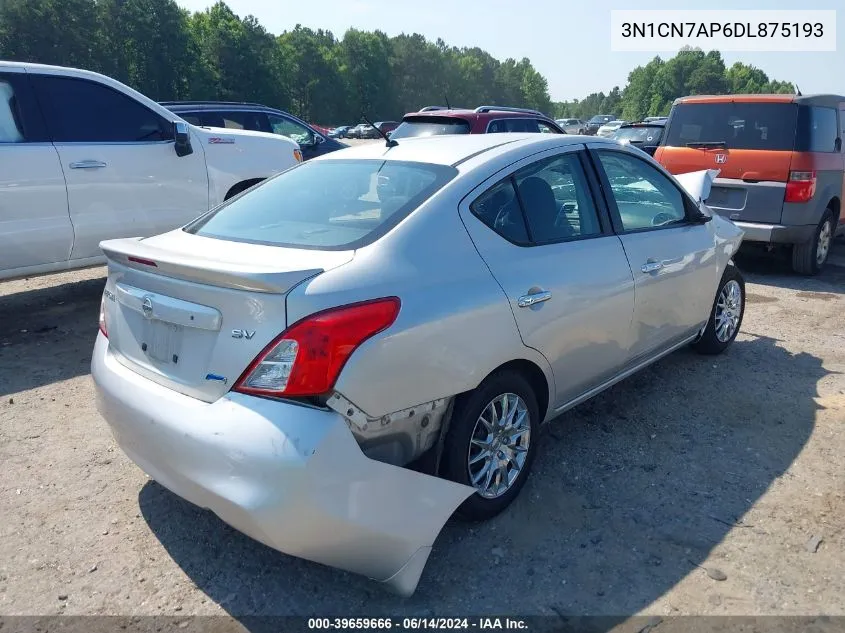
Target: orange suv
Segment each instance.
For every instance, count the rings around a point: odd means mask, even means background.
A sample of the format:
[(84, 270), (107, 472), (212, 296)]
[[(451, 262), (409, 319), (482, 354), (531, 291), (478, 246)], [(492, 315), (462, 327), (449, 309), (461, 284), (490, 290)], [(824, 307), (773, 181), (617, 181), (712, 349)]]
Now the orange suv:
[(842, 150), (842, 131), (845, 126), (845, 97), (836, 95), (727, 95), (683, 97), (674, 102), (661, 143), (654, 157), (674, 175), (706, 169), (720, 169), (706, 204), (719, 214), (730, 219), (745, 231), (745, 241), (760, 243), (770, 249), (780, 246), (792, 248), (792, 267), (799, 274), (816, 275), (826, 263), (833, 238), (845, 231), (845, 217), (841, 205), (845, 178), (845, 155)]

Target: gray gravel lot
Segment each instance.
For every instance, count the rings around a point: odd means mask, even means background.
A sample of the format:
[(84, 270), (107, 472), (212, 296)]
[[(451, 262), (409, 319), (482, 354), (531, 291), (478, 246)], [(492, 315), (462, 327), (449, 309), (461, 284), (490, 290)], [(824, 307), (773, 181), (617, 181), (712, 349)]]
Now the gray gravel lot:
[[(736, 345), (723, 357), (707, 358), (682, 350), (560, 418), (544, 437), (535, 470), (519, 500), (501, 517), (482, 525), (448, 524), (439, 538), (415, 596), (400, 600), (364, 579), (283, 555), (238, 534), (209, 513), (184, 502), (150, 480), (121, 453), (95, 410), (89, 364), (104, 273), (102, 268), (0, 284), (0, 614), (211, 614), (252, 615), (503, 614), (845, 614), (845, 245), (838, 245), (832, 266), (816, 280), (791, 276), (783, 263), (747, 258), (739, 261), (749, 280), (746, 319)], [(698, 566), (718, 569), (728, 578), (719, 582)]]

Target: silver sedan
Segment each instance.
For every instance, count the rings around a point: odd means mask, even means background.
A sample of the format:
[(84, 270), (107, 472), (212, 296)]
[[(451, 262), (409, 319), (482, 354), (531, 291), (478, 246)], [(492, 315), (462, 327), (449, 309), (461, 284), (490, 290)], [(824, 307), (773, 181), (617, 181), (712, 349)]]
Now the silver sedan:
[(743, 278), (731, 261), (743, 233), (702, 204), (715, 171), (672, 177), (643, 152), (607, 140), (565, 136), (500, 134), (432, 137), (358, 146), (309, 161), (244, 192), (179, 230), (146, 239), (123, 239), (101, 243), (109, 268), (92, 365), (100, 410), (126, 454), (162, 485), (256, 539), (286, 553), (369, 576), (406, 596), (414, 591), (438, 533), (453, 511), (470, 520), (487, 519), (506, 509), (524, 486), (537, 452), (537, 435), (543, 423), (688, 343), (704, 354), (721, 353), (734, 341), (742, 321), (745, 298)]

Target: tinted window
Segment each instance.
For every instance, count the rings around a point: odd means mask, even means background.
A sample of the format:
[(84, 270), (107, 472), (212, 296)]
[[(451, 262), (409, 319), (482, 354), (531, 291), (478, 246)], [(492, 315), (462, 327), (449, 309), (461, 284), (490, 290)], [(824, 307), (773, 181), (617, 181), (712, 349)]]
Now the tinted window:
[(461, 134), (470, 134), (470, 124), (464, 119), (440, 117), (415, 117), (404, 120), (391, 134), (391, 139), (397, 139), (411, 137), (419, 137), (440, 135)]
[(518, 244), (528, 244), (529, 240), (523, 215), (517, 198), (512, 178), (509, 178), (495, 185), (489, 190), (480, 196), (471, 206), (472, 213), (505, 239)]
[(541, 132), (539, 125), (539, 121), (535, 119), (525, 118), (512, 118), (510, 119), (501, 119), (492, 121), (488, 124), (487, 133), (537, 133)]
[(178, 113), (179, 116), (186, 121), (194, 125), (200, 126), (204, 125), (201, 120), (198, 114)]
[(792, 103), (753, 102), (749, 103), (682, 103), (674, 106), (666, 136), (665, 145), (680, 147), (694, 146), (698, 143), (723, 143), (727, 149), (744, 149), (790, 151), (794, 149), (797, 112), (797, 106)]
[(265, 115), (258, 113), (242, 111), (235, 111), (233, 112), (226, 112), (222, 113), (224, 127), (232, 129), (243, 129), (255, 131), (268, 131), (266, 124), (262, 119)]
[(328, 250), (353, 249), (374, 241), (415, 209), (457, 173), (454, 168), (439, 165), (394, 161), (368, 160), (331, 160), (302, 164), (275, 177), (243, 196), (235, 199), (186, 227), (186, 232), (233, 241)]
[(54, 76), (34, 76), (33, 80), (54, 141), (59, 142), (134, 142), (172, 140), (172, 125), (154, 112), (135, 100), (107, 86), (88, 80)]
[(683, 196), (678, 188), (665, 176), (654, 167), (646, 162), (620, 152), (599, 151), (600, 162), (610, 183), (610, 187), (620, 215), (623, 228), (627, 231), (666, 226), (684, 222), (686, 215)]
[(799, 106), (798, 129), (795, 149), (799, 151), (828, 152), (835, 152), (835, 141), (838, 135), (837, 124), (837, 114), (836, 110), (824, 107), (808, 106)]
[(515, 174), (515, 179), (533, 242), (540, 243), (600, 234), (601, 230), (596, 209), (578, 155), (574, 153), (569, 153), (544, 160), (522, 169)]
[(313, 132), (305, 126), (287, 118), (270, 114), (268, 117), (273, 133), (280, 135), (287, 136), (301, 145), (310, 145), (314, 143), (315, 137)]
[(633, 143), (652, 145), (657, 145), (663, 132), (663, 127), (653, 126), (640, 126), (636, 127), (621, 127), (614, 133), (613, 138), (616, 140), (627, 140)]
[(26, 141), (24, 129), (20, 114), (16, 93), (10, 81), (0, 80), (0, 143), (18, 143)]

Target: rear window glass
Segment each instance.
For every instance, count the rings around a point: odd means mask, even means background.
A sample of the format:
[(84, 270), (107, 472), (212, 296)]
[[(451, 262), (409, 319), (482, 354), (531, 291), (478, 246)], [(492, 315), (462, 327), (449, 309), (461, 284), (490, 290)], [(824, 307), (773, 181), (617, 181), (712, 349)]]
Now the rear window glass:
[(663, 131), (663, 127), (655, 126), (642, 126), (640, 127), (621, 127), (615, 132), (613, 138), (616, 140), (627, 140), (634, 143), (651, 144), (658, 144)]
[(453, 167), (412, 162), (371, 160), (328, 160), (306, 162), (271, 179), (262, 185), (222, 206), (185, 227), (185, 231), (193, 234), (232, 241), (323, 250), (344, 250), (358, 248), (376, 240), (398, 223), (453, 178), (457, 171)]
[(797, 113), (797, 105), (793, 103), (737, 102), (731, 103), (682, 103), (673, 107), (664, 145), (679, 147), (689, 146), (693, 147), (699, 144), (715, 145), (729, 149), (788, 151), (794, 150)]
[(391, 139), (397, 139), (411, 137), (419, 137), (470, 133), (470, 125), (466, 120), (457, 118), (435, 117), (420, 117), (405, 120), (392, 132)]

